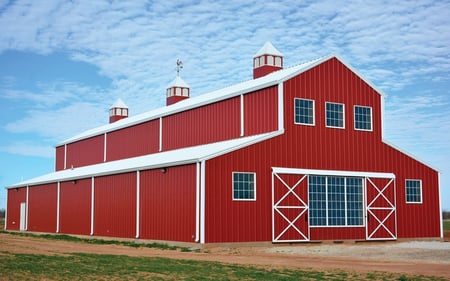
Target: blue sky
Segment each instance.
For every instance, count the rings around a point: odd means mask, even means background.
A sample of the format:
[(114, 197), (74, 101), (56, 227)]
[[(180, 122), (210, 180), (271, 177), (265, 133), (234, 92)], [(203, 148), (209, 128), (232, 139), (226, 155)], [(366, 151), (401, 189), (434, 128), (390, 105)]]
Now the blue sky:
[[(119, 96), (130, 108), (130, 116), (165, 105), (165, 87), (176, 75), (175, 67), (177, 58), (184, 60), (183, 78), (191, 87), (191, 95), (195, 96), (252, 78), (252, 57), (266, 41), (271, 41), (284, 55), (285, 67), (333, 53), (337, 53), (386, 94), (384, 122), (384, 138), (441, 171), (441, 189), (443, 208), (450, 210), (450, 16), (450, 1), (245, 1), (239, 0), (217, 1), (51, 1), (18, 1), (0, 0), (0, 187), (19, 182), (54, 170), (54, 144), (81, 132), (108, 123), (108, 109)], [(0, 208), (5, 208), (5, 190), (0, 188)]]

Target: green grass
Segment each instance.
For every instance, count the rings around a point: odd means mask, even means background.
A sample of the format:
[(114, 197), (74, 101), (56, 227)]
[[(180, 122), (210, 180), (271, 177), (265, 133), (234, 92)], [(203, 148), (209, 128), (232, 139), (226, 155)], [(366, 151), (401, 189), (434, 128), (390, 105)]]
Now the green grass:
[(72, 254), (61, 256), (54, 256), (23, 254), (13, 254), (6, 252), (0, 252), (0, 280), (86, 280), (445, 280), (431, 277), (418, 276), (414, 277), (376, 272), (367, 274), (338, 271), (284, 270), (269, 270), (253, 267), (224, 264), (213, 262), (182, 260), (177, 260), (162, 258), (134, 257), (114, 255)]
[(449, 231), (450, 229), (450, 220), (445, 220), (444, 219), (443, 224), (444, 231)]
[(59, 240), (73, 242), (92, 244), (109, 245), (118, 245), (137, 248), (141, 247), (148, 248), (155, 248), (165, 250), (179, 250), (183, 252), (188, 252), (192, 251), (189, 247), (172, 246), (167, 244), (161, 243), (147, 243), (141, 242), (137, 243), (132, 241), (126, 241), (108, 240), (93, 238), (83, 238), (62, 234), (38, 234), (18, 232), (9, 232), (1, 230), (0, 229), (0, 233), (7, 233), (13, 235), (29, 237), (40, 238), (52, 240)]

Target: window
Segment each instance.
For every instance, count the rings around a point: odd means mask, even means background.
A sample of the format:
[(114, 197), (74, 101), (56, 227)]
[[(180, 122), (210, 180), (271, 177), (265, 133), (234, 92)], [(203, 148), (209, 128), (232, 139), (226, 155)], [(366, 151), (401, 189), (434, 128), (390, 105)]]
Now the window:
[(294, 101), (295, 108), (294, 112), (295, 116), (295, 124), (311, 125), (315, 125), (314, 114), (314, 101), (312, 100), (300, 99), (295, 98)]
[(372, 109), (371, 107), (359, 106), (355, 106), (354, 109), (354, 115), (355, 129), (357, 130), (361, 130), (372, 131)]
[(327, 102), (326, 105), (326, 127), (340, 128), (344, 128), (344, 106), (343, 104), (335, 103), (331, 103)]
[(309, 222), (311, 226), (360, 226), (364, 225), (363, 206), (363, 178), (320, 176), (309, 176), (308, 180), (309, 194)]
[(422, 185), (421, 180), (406, 180), (406, 202), (409, 203), (422, 203)]
[(256, 173), (249, 173), (233, 172), (233, 200), (256, 200)]
[(122, 109), (122, 116), (127, 116), (128, 114), (128, 109)]

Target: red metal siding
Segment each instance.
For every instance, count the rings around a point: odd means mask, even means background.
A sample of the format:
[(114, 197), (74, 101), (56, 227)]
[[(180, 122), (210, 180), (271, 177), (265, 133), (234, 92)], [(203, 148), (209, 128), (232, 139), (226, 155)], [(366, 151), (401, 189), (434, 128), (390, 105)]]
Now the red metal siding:
[(55, 148), (55, 171), (59, 171), (64, 169), (65, 153), (65, 146), (63, 145)]
[(90, 235), (91, 209), (91, 179), (83, 179), (75, 181), (60, 182), (60, 214), (59, 223), (60, 221), (59, 229), (61, 233), (86, 235)]
[(163, 150), (169, 150), (184, 147), (214, 142), (239, 137), (240, 133), (240, 97), (230, 99), (187, 111), (168, 116), (163, 118)]
[(244, 96), (244, 132), (245, 136), (254, 135), (278, 130), (278, 86), (274, 86)]
[[(285, 134), (267, 141), (206, 161), (206, 242), (251, 241), (270, 241), (272, 228), (271, 173), (271, 167), (287, 167), (307, 169), (339, 170), (394, 173), (396, 177), (396, 202), (398, 237), (440, 237), (439, 204), (438, 175), (436, 171), (413, 159), (386, 144), (381, 141), (381, 107), (379, 94), (337, 60), (332, 59), (286, 82), (284, 88)], [(257, 172), (257, 200), (244, 202), (232, 201), (231, 175), (233, 171)], [(347, 227), (349, 228), (311, 228), (311, 240), (334, 239), (358, 239), (365, 237), (364, 228)], [(294, 97), (315, 99), (315, 126), (294, 125)], [(325, 101), (345, 103), (345, 129), (325, 128), (325, 105)], [(353, 105), (371, 106), (373, 115), (373, 132), (354, 131)], [(422, 179), (423, 204), (405, 204), (405, 179)]]
[(54, 184), (49, 184), (33, 186), (29, 188), (28, 217), (28, 231), (46, 232), (50, 232), (52, 233), (56, 232), (57, 206), (57, 183), (52, 183)]
[(107, 161), (109, 161), (127, 158), (139, 156), (147, 154), (155, 153), (159, 151), (159, 119), (150, 121), (119, 130), (111, 132), (107, 134), (106, 157)]
[(93, 164), (102, 163), (104, 159), (104, 134), (78, 141), (73, 143), (67, 144), (67, 153), (66, 168), (69, 169), (73, 166), (74, 168)]
[(20, 207), (21, 203), (26, 203), (26, 187), (22, 188), (8, 189), (7, 192), (7, 215), (6, 228), (9, 230), (20, 230)]
[(196, 231), (195, 226), (196, 216), (195, 194), (196, 196), (196, 164), (181, 166), (167, 168), (166, 172), (162, 173), (160, 169), (143, 171), (140, 174), (140, 238), (146, 239), (163, 240), (190, 242), (194, 241)]
[(94, 198), (94, 235), (101, 236), (106, 236), (132, 238), (136, 236), (136, 172), (116, 175), (106, 176), (95, 178), (94, 187), (95, 185)]

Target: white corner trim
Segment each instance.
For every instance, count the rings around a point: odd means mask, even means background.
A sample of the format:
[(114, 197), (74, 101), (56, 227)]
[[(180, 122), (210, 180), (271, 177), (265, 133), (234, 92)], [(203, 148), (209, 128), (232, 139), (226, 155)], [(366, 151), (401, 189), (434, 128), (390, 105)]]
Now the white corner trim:
[(195, 242), (199, 243), (200, 237), (199, 238), (200, 231), (200, 199), (201, 177), (201, 173), (200, 166), (201, 166), (200, 162), (197, 162), (196, 165), (196, 211), (195, 236)]
[(240, 96), (240, 136), (243, 137), (245, 133), (244, 126), (245, 125), (244, 120), (245, 122), (244, 117), (245, 117), (244, 114), (244, 96), (242, 93)]
[(90, 235), (93, 236), (94, 234), (94, 207), (95, 185), (95, 178), (93, 177), (91, 177), (91, 228)]
[(205, 244), (205, 161), (204, 159), (201, 163), (201, 167), (200, 171), (201, 175), (200, 186), (200, 242), (201, 244)]
[(60, 181), (58, 181), (57, 184), (57, 202), (56, 219), (56, 233), (59, 233), (60, 231)]
[(284, 82), (280, 82), (278, 85), (278, 130), (280, 131), (284, 130)]
[(138, 169), (136, 172), (136, 238), (137, 240), (140, 236), (140, 172)]

